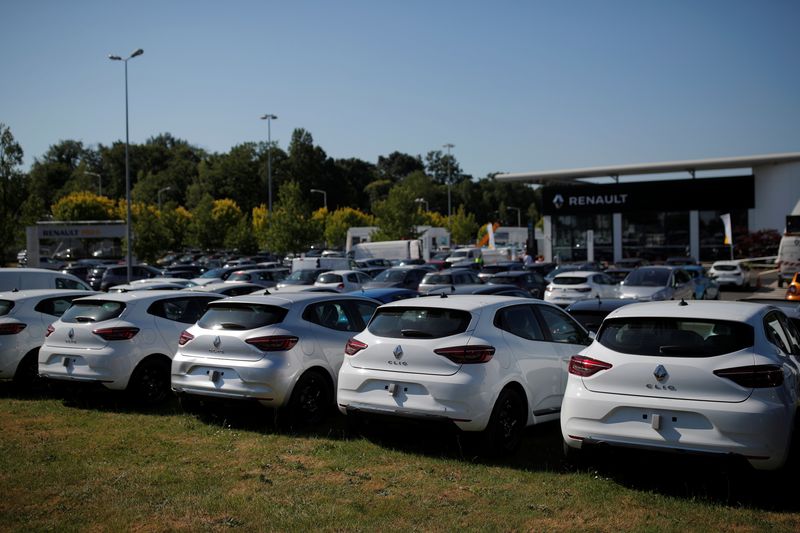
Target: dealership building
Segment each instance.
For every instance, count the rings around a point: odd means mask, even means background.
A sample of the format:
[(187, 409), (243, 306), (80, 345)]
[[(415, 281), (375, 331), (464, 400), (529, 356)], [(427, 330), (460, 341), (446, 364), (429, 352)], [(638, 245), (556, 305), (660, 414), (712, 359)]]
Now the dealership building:
[(705, 261), (730, 258), (730, 248), (724, 244), (724, 228), (721, 215), (730, 214), (735, 242), (737, 234), (769, 229), (783, 233), (786, 217), (800, 205), (800, 152), (757, 156), (614, 166), (526, 173), (499, 174), (496, 180), (524, 182), (542, 185), (542, 204), (539, 208), (544, 224), (537, 252), (547, 260), (576, 261), (591, 259), (610, 262), (629, 257), (642, 257), (655, 262), (674, 256), (689, 256)]

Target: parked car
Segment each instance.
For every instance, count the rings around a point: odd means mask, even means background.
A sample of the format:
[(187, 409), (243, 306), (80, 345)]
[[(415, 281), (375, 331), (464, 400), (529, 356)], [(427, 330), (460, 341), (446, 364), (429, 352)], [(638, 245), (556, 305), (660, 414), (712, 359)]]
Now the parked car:
[(242, 296), (211, 303), (208, 311), (198, 322), (182, 333), (172, 366), (172, 388), (181, 395), (235, 399), (255, 399), (267, 407), (287, 408), (291, 419), (298, 423), (314, 424), (323, 420), (333, 409), (338, 371), (344, 356), (343, 347), (351, 336), (362, 330), (380, 302), (353, 294), (338, 294), (307, 292), (298, 292), (267, 296)]
[(599, 263), (593, 262), (585, 262), (581, 263), (567, 263), (559, 264), (544, 276), (545, 280), (549, 283), (558, 275), (563, 273), (570, 272), (581, 271), (600, 272), (603, 270)]
[(272, 290), (259, 285), (248, 282), (217, 282), (188, 288), (184, 290), (199, 292), (211, 292), (226, 296), (235, 296), (249, 294), (256, 292), (263, 292), (267, 290)]
[(796, 301), (800, 300), (800, 273), (795, 273), (787, 289), (786, 300)]
[(620, 292), (618, 284), (609, 276), (601, 272), (583, 271), (572, 271), (556, 275), (551, 283), (547, 286), (544, 297), (546, 301), (565, 307), (579, 300), (597, 298), (618, 298)]
[(234, 282), (246, 282), (262, 286), (267, 288), (276, 286), (281, 281), (288, 275), (288, 269), (282, 267), (280, 268), (242, 270), (231, 273), (225, 281), (229, 283)]
[[(115, 265), (108, 266), (100, 271), (101, 267), (96, 267), (90, 274), (88, 279), (94, 290), (106, 291), (113, 286), (123, 284), (128, 282), (126, 265)], [(131, 268), (131, 276), (130, 281), (159, 277), (163, 277), (161, 271), (149, 265), (133, 265)], [(100, 272), (100, 276), (92, 275), (96, 272)]]
[(693, 297), (698, 300), (716, 300), (720, 298), (719, 285), (716, 280), (708, 275), (704, 267), (700, 265), (688, 265), (681, 268), (692, 277), (694, 288), (694, 293)]
[(431, 272), (426, 274), (418, 287), (419, 292), (423, 294), (434, 289), (464, 284), (478, 284), (482, 282), (475, 272), (469, 269), (455, 268), (451, 269), (447, 269), (437, 272)]
[(738, 261), (715, 261), (709, 270), (709, 276), (716, 280), (719, 286), (732, 286), (738, 288), (748, 289), (757, 283), (757, 276), (753, 270), (745, 263)]
[(379, 258), (370, 258), (356, 261), (357, 269), (367, 274), (372, 278), (386, 270), (392, 266), (390, 260)]
[(528, 290), (522, 289), (514, 285), (481, 283), (483, 284), (465, 284), (446, 286), (430, 290), (423, 296), (449, 295), (462, 294), (510, 296), (526, 298), (532, 298), (533, 296)]
[(694, 287), (691, 276), (681, 268), (668, 266), (648, 266), (638, 268), (629, 274), (624, 281), (620, 284), (618, 297), (636, 299), (642, 301), (680, 299), (692, 299), (694, 292)]
[(373, 280), (365, 284), (363, 288), (384, 288), (393, 287), (417, 290), (424, 276), (430, 272), (429, 270), (415, 266), (398, 266), (386, 270), (377, 275)]
[(360, 289), (372, 280), (370, 276), (363, 272), (355, 270), (334, 270), (319, 274), (314, 284), (315, 287), (328, 288), (333, 289), (339, 292), (349, 292)]
[(486, 283), (491, 284), (512, 285), (529, 292), (532, 297), (543, 299), (547, 285), (543, 277), (539, 274), (535, 272), (519, 270), (510, 270), (493, 275), (485, 280)]
[(183, 286), (184, 285), (168, 282), (158, 281), (151, 283), (135, 283), (115, 285), (115, 286), (109, 288), (107, 292), (112, 293), (127, 292), (141, 290), (181, 290), (187, 287)]
[(776, 469), (783, 465), (788, 455), (798, 399), (800, 335), (782, 312), (773, 307), (743, 302), (653, 302), (624, 306), (607, 317), (591, 345), (570, 360), (568, 384), (562, 407), (561, 427), (566, 453), (574, 452), (594, 444), (744, 457), (755, 469)]
[(388, 287), (389, 288), (362, 288), (357, 294), (380, 302), (385, 303), (419, 297), (418, 291), (409, 289)]
[(49, 257), (45, 256), (40, 256), (39, 261), (39, 268), (51, 270), (61, 270), (65, 268), (67, 264), (64, 260)]
[(608, 314), (622, 306), (639, 302), (635, 299), (607, 298), (592, 298), (590, 299), (578, 300), (566, 307), (566, 311), (582, 325), (586, 329), (591, 332), (597, 332), (602, 322)]
[(485, 281), (489, 278), (499, 273), (511, 271), (519, 271), (523, 270), (523, 263), (519, 261), (504, 261), (489, 265), (483, 265), (478, 274), (479, 277)]
[(236, 266), (215, 268), (207, 271), (198, 277), (192, 278), (192, 281), (199, 285), (203, 285), (217, 282), (226, 281), (231, 274), (235, 272), (250, 270), (260, 268), (260, 267), (255, 264), (247, 265), (240, 267)]
[(428, 297), (391, 303), (379, 307), (365, 330), (353, 336), (345, 347), (345, 360), (340, 369), (337, 396), (338, 408), (350, 418), (366, 414), (418, 419), (452, 424), (466, 432), (482, 432), (484, 451), (490, 453), (511, 452), (518, 446), (525, 426), (558, 418), (566, 375), (566, 362), (569, 356), (590, 343), (589, 334), (560, 308), (538, 300), (484, 295), (470, 296)]
[(614, 267), (618, 268), (622, 268), (633, 269), (641, 266), (645, 266), (649, 265), (649, 261), (647, 259), (636, 257), (631, 258), (623, 258), (619, 260), (614, 262)]
[(614, 267), (604, 270), (604, 273), (613, 279), (617, 283), (621, 283), (635, 268)]
[(127, 390), (133, 399), (147, 405), (154, 405), (166, 399), (170, 392), (170, 361), (178, 346), (181, 331), (201, 317), (210, 302), (221, 297), (217, 294), (186, 291), (134, 291), (90, 296), (74, 300), (72, 305), (59, 319), (49, 326), (38, 359), (39, 374), (43, 377), (58, 380), (101, 384), (111, 390)]
[(524, 269), (530, 271), (535, 272), (546, 278), (557, 266), (556, 263), (548, 262), (535, 262), (524, 266)]
[(320, 274), (330, 271), (330, 269), (324, 268), (316, 268), (314, 269), (308, 269), (296, 270), (277, 284), (277, 288), (281, 289), (282, 288), (293, 285), (313, 285)]
[(74, 299), (95, 293), (87, 290), (67, 290), (38, 289), (34, 290), (11, 291), (0, 293), (0, 381), (12, 379), (22, 387), (30, 387), (38, 378), (38, 351), (44, 339), (47, 326), (64, 313)]

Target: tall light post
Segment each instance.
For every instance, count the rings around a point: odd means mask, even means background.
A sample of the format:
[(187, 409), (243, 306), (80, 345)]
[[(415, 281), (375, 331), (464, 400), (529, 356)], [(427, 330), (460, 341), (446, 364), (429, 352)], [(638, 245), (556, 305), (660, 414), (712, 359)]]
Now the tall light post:
[(158, 190), (157, 197), (158, 203), (158, 207), (159, 213), (161, 210), (161, 204), (162, 206), (161, 199), (161, 193), (167, 191), (171, 190), (172, 188), (171, 186), (167, 186)]
[(319, 189), (310, 189), (310, 192), (315, 193), (319, 193), (323, 194), (324, 206), (327, 212), (327, 195), (326, 191)]
[(508, 206), (505, 208), (509, 209), (513, 209), (517, 211), (517, 227), (521, 227), (521, 209), (517, 207)]
[(102, 196), (102, 178), (100, 174), (95, 172), (85, 171), (84, 174), (87, 175), (94, 176), (98, 178), (98, 196)]
[(273, 114), (265, 114), (259, 118), (263, 120), (267, 120), (268, 128), (268, 160), (267, 164), (268, 176), (268, 213), (272, 213), (272, 189), (271, 166), (271, 120), (275, 120), (279, 117)]
[(448, 157), (447, 162), (447, 174), (448, 206), (448, 218), (450, 218), (452, 213), (451, 204), (451, 179), (450, 150), (455, 147), (452, 143), (448, 143), (442, 146), (447, 149), (447, 153)]
[(429, 211), (429, 205), (428, 201), (423, 198), (416, 198), (415, 201), (417, 203), (424, 203), (425, 205), (425, 211)]
[(132, 233), (131, 228), (132, 224), (131, 219), (131, 195), (129, 163), (129, 128), (128, 105), (128, 74), (127, 64), (129, 60), (143, 54), (143, 49), (140, 48), (133, 52), (129, 57), (124, 59), (120, 56), (114, 55), (109, 55), (109, 59), (115, 61), (123, 61), (125, 65), (125, 111), (126, 133), (125, 156), (126, 194), (126, 232), (127, 248), (126, 252), (127, 276), (128, 283), (130, 283), (132, 276)]

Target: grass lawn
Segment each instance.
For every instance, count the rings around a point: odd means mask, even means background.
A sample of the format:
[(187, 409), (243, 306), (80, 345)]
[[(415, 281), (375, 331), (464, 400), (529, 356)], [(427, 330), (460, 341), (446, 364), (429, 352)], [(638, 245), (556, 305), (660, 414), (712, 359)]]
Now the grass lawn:
[(315, 530), (395, 531), (407, 530), (662, 531), (800, 531), (800, 500), (795, 491), (798, 469), (796, 464), (777, 474), (756, 473), (730, 462), (680, 456), (643, 454), (622, 451), (598, 454), (586, 467), (573, 468), (562, 460), (558, 423), (529, 429), (519, 453), (494, 463), (479, 460), (465, 452), (457, 435), (422, 427), (371, 425), (359, 436), (351, 436), (341, 415), (314, 432), (294, 434), (276, 428), (270, 411), (249, 405), (220, 406), (199, 414), (186, 414), (175, 401), (157, 411), (142, 411), (128, 405), (122, 395), (105, 392), (53, 392), (33, 397), (15, 394), (10, 387), (0, 384), (0, 530), (217, 530), (266, 531)]

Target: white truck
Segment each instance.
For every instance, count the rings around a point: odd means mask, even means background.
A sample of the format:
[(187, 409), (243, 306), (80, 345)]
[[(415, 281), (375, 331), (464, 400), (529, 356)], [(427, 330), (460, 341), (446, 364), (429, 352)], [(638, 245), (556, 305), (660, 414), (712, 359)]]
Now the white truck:
[(333, 270), (357, 270), (357, 265), (353, 259), (342, 257), (301, 257), (292, 260), (292, 272), (300, 270), (306, 270), (322, 268)]
[(364, 242), (353, 245), (351, 249), (354, 260), (360, 260), (374, 258), (380, 258), (392, 260), (424, 259), (422, 241), (418, 239), (412, 240), (381, 241), (373, 242)]
[(468, 247), (464, 248), (459, 248), (453, 251), (445, 261), (450, 265), (467, 262), (471, 263), (476, 261), (477, 258), (481, 258), (482, 264), (486, 265), (495, 264), (499, 262), (511, 260), (511, 251), (507, 248), (489, 248)]

